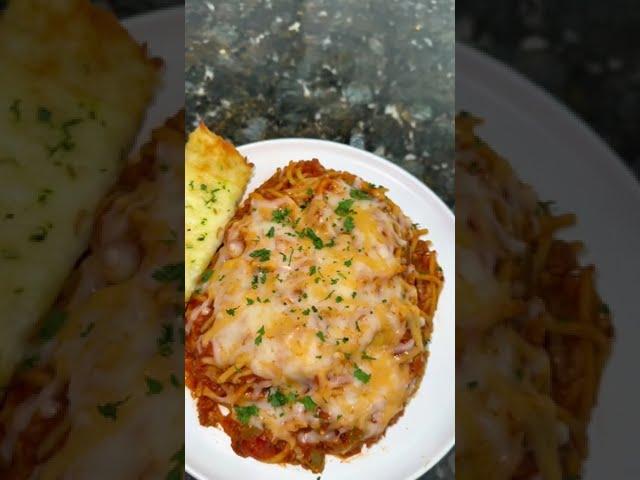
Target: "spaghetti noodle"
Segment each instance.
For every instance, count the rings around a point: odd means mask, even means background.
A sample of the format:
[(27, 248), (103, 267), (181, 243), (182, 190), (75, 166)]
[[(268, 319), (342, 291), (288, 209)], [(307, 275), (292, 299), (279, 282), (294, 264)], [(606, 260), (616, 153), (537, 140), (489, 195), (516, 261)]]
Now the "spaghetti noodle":
[(315, 472), (322, 471), (326, 453), (345, 457), (358, 453), (365, 444), (373, 444), (400, 415), (422, 378), (428, 353), (425, 347), (432, 333), (432, 321), (444, 277), (429, 242), (421, 239), (427, 230), (419, 230), (385, 195), (385, 189), (367, 183), (352, 174), (324, 169), (317, 160), (294, 162), (279, 170), (244, 202), (225, 231), (223, 242), (186, 310), (186, 382), (196, 400), (201, 425), (222, 427), (230, 437), (235, 453), (268, 462), (298, 464)]
[(593, 266), (581, 266), (578, 261), (581, 244), (557, 239), (557, 231), (576, 222), (574, 215), (553, 215), (549, 203), (540, 202), (531, 188), (519, 181), (506, 161), (475, 135), (473, 130), (480, 120), (462, 113), (456, 120), (457, 180), (458, 217), (457, 224), (457, 351), (456, 406), (458, 447), (457, 454), (457, 473), (461, 478), (530, 479), (558, 480), (579, 477), (587, 451), (586, 432), (591, 411), (596, 401), (597, 389), (611, 346), (613, 333), (609, 310), (596, 293)]

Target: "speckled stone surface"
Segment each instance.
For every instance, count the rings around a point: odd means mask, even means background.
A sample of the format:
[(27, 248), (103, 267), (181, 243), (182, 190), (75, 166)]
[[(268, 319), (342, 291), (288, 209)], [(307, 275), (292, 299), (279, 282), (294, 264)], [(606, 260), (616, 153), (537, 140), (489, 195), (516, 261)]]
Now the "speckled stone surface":
[(398, 164), (422, 180), (450, 205), (453, 201), (453, 167), (454, 31), (453, 0), (414, 1), (410, 0), (387, 2), (368, 0), (289, 0), (247, 1), (235, 2), (189, 1), (186, 7), (186, 80), (187, 122), (192, 128), (200, 118), (212, 129), (239, 145), (269, 138), (296, 137), (321, 138), (349, 144), (373, 152)]
[(638, 24), (640, 20), (640, 10), (635, 2), (619, 1), (584, 0), (563, 2), (555, 0), (456, 0), (456, 34), (459, 41), (469, 44), (506, 63), (548, 91), (579, 116), (609, 144), (640, 179), (640, 145), (637, 139), (640, 128), (640, 56), (638, 52)]
[[(186, 3), (186, 94), (187, 122), (190, 129), (202, 120), (212, 129), (239, 145), (264, 139), (288, 137), (304, 137), (328, 139), (371, 151), (401, 166), (422, 180), (452, 207), (453, 203), (454, 0), (415, 1), (333, 0), (290, 0), (219, 2), (194, 0)], [(454, 478), (454, 459), (451, 453), (422, 478), (430, 480)]]

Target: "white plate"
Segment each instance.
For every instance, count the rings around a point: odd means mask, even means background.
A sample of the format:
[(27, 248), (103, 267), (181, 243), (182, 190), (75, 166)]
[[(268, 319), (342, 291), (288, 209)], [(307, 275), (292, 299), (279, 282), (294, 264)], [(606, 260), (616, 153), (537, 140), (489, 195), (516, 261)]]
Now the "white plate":
[(163, 124), (166, 120), (184, 107), (184, 8), (170, 8), (132, 17), (125, 19), (122, 23), (134, 39), (141, 43), (146, 43), (152, 56), (162, 58), (164, 65), (161, 86), (148, 111), (132, 151), (137, 151), (139, 146), (148, 140), (151, 130)]
[[(414, 479), (431, 468), (454, 444), (455, 406), (454, 378), (455, 372), (455, 292), (454, 277), (455, 247), (454, 216), (446, 205), (421, 182), (399, 167), (370, 153), (341, 144), (326, 141), (302, 139), (282, 139), (255, 143), (238, 148), (255, 166), (255, 172), (247, 191), (252, 191), (274, 173), (277, 167), (286, 165), (290, 160), (318, 158), (325, 167), (349, 171), (373, 183), (389, 188), (388, 196), (415, 222), (430, 229), (429, 237), (433, 242), (445, 276), (445, 284), (434, 320), (434, 331), (425, 376), (416, 395), (409, 403), (404, 414), (377, 444), (359, 455), (343, 462), (329, 455), (322, 478), (333, 480), (349, 480), (360, 479), (391, 480)], [(185, 437), (187, 471), (197, 478), (204, 480), (257, 479), (264, 480), (315, 479), (319, 477), (299, 467), (264, 464), (258, 461), (237, 456), (231, 448), (229, 439), (225, 433), (215, 428), (204, 428), (198, 424), (195, 403), (186, 392)]]
[(640, 401), (640, 389), (629, 384), (637, 379), (637, 353), (640, 342), (640, 256), (638, 250), (640, 243), (640, 185), (608, 147), (581, 121), (547, 94), (507, 67), (472, 49), (459, 45), (456, 49), (456, 108), (468, 111), (485, 119), (485, 125), (479, 129), (480, 135), (494, 148), (509, 160), (520, 177), (534, 186), (542, 199), (556, 200), (556, 211), (576, 212), (579, 225), (565, 233), (565, 237), (584, 240), (587, 248), (585, 261), (596, 264), (598, 288), (603, 298), (611, 307), (616, 336), (613, 351), (602, 383), (597, 406), (590, 427), (590, 457), (587, 462), (585, 479), (616, 478), (640, 478), (640, 464), (637, 457), (637, 433), (640, 429), (640, 416), (636, 413)]

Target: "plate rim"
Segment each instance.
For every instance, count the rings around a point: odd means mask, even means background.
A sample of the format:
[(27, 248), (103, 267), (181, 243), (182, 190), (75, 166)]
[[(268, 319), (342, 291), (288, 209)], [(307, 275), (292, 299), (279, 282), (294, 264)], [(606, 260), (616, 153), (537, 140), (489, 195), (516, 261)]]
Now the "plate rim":
[[(259, 148), (302, 143), (309, 145), (319, 145), (353, 153), (375, 159), (375, 161), (382, 162), (386, 168), (391, 168), (393, 175), (398, 175), (406, 180), (419, 190), (420, 194), (427, 195), (429, 202), (433, 202), (444, 214), (448, 222), (452, 222), (455, 230), (455, 215), (453, 210), (425, 183), (403, 168), (387, 159), (366, 150), (357, 148), (350, 145), (329, 140), (304, 137), (286, 137), (282, 138), (267, 139), (238, 146), (235, 148), (251, 162), (250, 151)], [(432, 458), (412, 474), (403, 480), (416, 480), (436, 466), (455, 446), (455, 427), (452, 437), (448, 439)], [(198, 480), (214, 480), (212, 478), (189, 465), (185, 455), (185, 471)], [(185, 398), (192, 398), (189, 390), (185, 385)], [(249, 192), (246, 190), (243, 201)], [(185, 436), (185, 450), (187, 440)], [(454, 267), (455, 265), (455, 253), (454, 255)], [(185, 405), (185, 409), (190, 408)]]
[(318, 139), (307, 137), (286, 137), (282, 138), (268, 139), (241, 145), (235, 148), (244, 156), (243, 150), (250, 150), (256, 148), (260, 148), (269, 145), (283, 144), (284, 145), (301, 142), (322, 145), (340, 149), (364, 155), (384, 163), (396, 173), (401, 176), (407, 179), (419, 188), (425, 189), (433, 200), (446, 210), (448, 216), (455, 221), (455, 215), (453, 211), (431, 188), (418, 178), (398, 165), (385, 158), (366, 150), (357, 148), (347, 144), (324, 139)]
[(185, 10), (184, 5), (182, 6), (171, 6), (155, 9), (151, 11), (138, 13), (129, 16), (118, 18), (119, 22), (127, 31), (138, 28), (143, 28), (147, 22), (157, 22), (169, 17), (177, 15), (180, 16), (184, 16)]

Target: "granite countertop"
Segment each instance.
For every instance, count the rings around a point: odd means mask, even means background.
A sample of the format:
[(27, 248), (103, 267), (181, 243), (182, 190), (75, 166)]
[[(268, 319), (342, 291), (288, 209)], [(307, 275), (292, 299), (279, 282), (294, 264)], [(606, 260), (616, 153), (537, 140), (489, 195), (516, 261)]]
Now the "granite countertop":
[[(187, 125), (190, 130), (201, 120), (218, 133), (239, 145), (269, 138), (306, 137), (333, 140), (373, 152), (401, 166), (422, 180), (452, 207), (454, 196), (453, 136), (454, 88), (454, 0), (381, 2), (373, 0), (281, 0), (241, 2), (190, 1), (186, 7), (186, 97)], [(454, 459), (451, 452), (422, 479), (454, 478)]]
[(624, 2), (603, 2), (599, 0), (583, 0), (576, 2), (559, 2), (555, 0), (541, 0), (495, 1), (456, 0), (456, 38), (506, 63), (548, 91), (579, 116), (611, 146), (633, 172), (640, 178), (640, 150), (637, 139), (640, 128), (640, 62), (636, 40), (640, 10), (626, 7)]
[(379, 2), (374, 0), (309, 0), (273, 0), (217, 3), (212, 1), (191, 1), (186, 6), (186, 102), (188, 127), (192, 128), (200, 120), (238, 145), (270, 138), (295, 137), (321, 138), (344, 143), (373, 152), (401, 166), (422, 180), (449, 204), (453, 204), (453, 177), (454, 35), (453, 0)]

